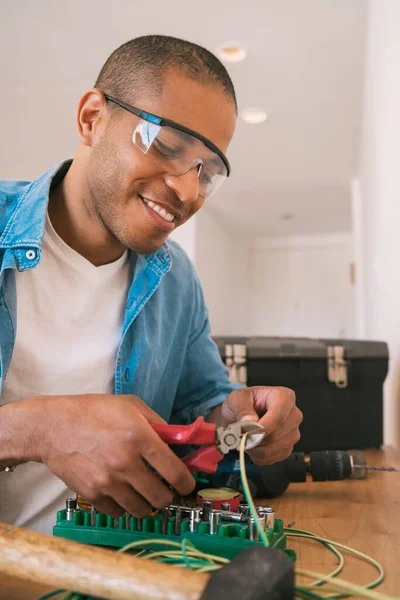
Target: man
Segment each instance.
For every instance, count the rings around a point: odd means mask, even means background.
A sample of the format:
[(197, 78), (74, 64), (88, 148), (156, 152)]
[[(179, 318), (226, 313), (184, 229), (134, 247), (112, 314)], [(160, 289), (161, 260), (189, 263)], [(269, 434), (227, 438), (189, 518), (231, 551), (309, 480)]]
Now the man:
[[(167, 422), (191, 423), (200, 415), (220, 425), (246, 419), (261, 422), (267, 433), (263, 444), (248, 454), (259, 465), (286, 459), (299, 437), (300, 411), (296, 408), (294, 393), (284, 388), (242, 388), (231, 384), (211, 337), (201, 287), (189, 259), (178, 245), (167, 240), (169, 234), (196, 213), (230, 173), (225, 155), (235, 127), (237, 109), (233, 85), (224, 67), (211, 53), (196, 45), (166, 36), (145, 36), (128, 42), (114, 52), (103, 67), (94, 88), (86, 92), (79, 102), (77, 118), (79, 146), (74, 160), (64, 162), (32, 182), (0, 181), (0, 356), (1, 360), (0, 457), (0, 520), (51, 534), (56, 513), (72, 490), (115, 518), (126, 511), (143, 518), (153, 506), (161, 509), (172, 501), (173, 493), (189, 494), (195, 482), (184, 464), (156, 434), (150, 425)], [(14, 472), (3, 470), (18, 465)]]

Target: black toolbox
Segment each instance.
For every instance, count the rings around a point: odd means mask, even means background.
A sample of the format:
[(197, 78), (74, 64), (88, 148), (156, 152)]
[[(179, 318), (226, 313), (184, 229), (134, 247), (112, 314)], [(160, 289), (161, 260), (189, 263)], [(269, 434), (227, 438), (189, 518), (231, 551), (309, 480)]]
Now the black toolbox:
[(296, 451), (364, 449), (378, 447), (383, 443), (383, 386), (388, 370), (388, 347), (385, 342), (336, 339), (320, 339), (276, 337), (218, 337), (213, 338), (217, 344), (222, 358), (229, 369), (231, 380), (251, 386), (263, 385), (288, 387), (295, 391), (298, 407), (302, 410), (304, 418), (301, 428), (301, 439), (295, 447)]

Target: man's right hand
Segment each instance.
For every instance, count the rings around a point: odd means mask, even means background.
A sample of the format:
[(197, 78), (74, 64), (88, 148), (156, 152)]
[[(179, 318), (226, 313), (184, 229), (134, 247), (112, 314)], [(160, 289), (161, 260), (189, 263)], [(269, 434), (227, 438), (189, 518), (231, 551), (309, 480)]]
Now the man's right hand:
[(22, 401), (30, 404), (30, 412), (36, 432), (33, 438), (38, 453), (33, 459), (43, 463), (72, 489), (81, 495), (99, 510), (117, 518), (125, 511), (138, 517), (147, 516), (153, 507), (160, 509), (172, 503), (175, 489), (181, 495), (189, 494), (195, 486), (195, 481), (185, 465), (160, 438), (152, 428), (151, 424), (161, 424), (166, 422), (134, 395), (121, 395), (88, 394), (73, 396), (41, 396)]

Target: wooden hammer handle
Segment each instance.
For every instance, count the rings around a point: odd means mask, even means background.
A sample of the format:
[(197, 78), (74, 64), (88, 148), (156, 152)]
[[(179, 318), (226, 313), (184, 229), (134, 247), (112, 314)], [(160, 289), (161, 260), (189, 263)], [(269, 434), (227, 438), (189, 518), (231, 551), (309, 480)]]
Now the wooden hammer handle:
[(1, 573), (18, 578), (99, 597), (109, 600), (198, 600), (209, 580), (209, 575), (137, 558), (133, 556), (38, 533), (0, 523), (0, 589), (1, 587)]

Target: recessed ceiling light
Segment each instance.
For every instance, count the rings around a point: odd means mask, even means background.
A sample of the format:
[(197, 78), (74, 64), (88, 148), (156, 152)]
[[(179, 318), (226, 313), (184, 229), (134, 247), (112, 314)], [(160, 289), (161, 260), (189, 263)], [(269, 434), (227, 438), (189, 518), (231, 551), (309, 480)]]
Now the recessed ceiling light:
[(239, 44), (235, 42), (229, 42), (221, 44), (216, 50), (216, 53), (220, 60), (224, 62), (234, 63), (239, 62), (245, 59), (247, 54), (246, 50)]
[(263, 122), (267, 120), (268, 116), (267, 112), (263, 109), (259, 107), (251, 107), (249, 108), (243, 109), (241, 113), (241, 117), (243, 121), (249, 124), (258, 124)]

